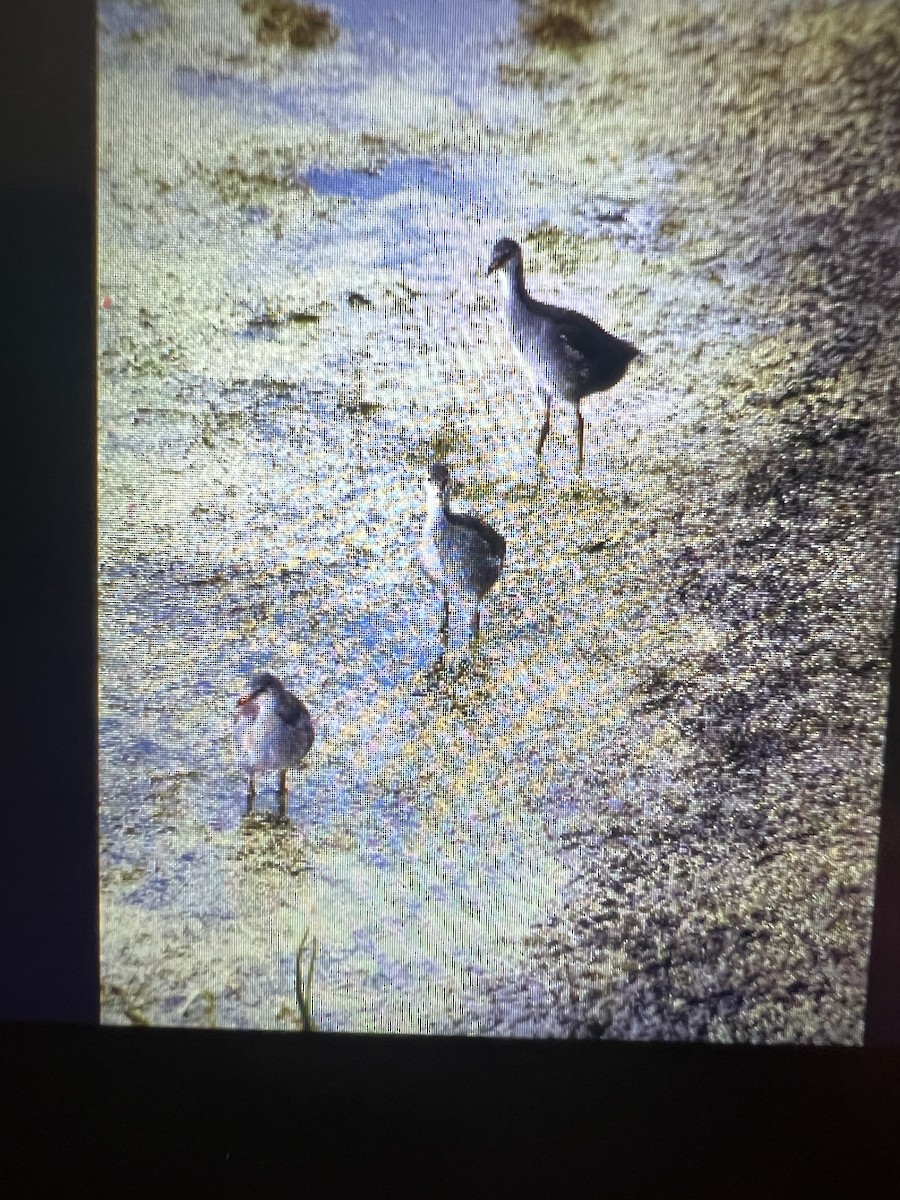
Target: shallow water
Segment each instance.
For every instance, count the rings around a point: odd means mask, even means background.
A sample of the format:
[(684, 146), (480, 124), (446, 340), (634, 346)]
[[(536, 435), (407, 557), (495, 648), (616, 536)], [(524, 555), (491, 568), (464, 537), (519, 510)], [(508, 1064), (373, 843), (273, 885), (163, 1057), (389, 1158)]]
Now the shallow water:
[[(322, 1029), (433, 1031), (480, 1028), (484, 983), (516, 977), (536, 993), (545, 985), (527, 957), (537, 929), (570, 903), (574, 860), (563, 844), (590, 817), (630, 845), (667, 824), (690, 788), (688, 739), (663, 716), (638, 719), (649, 676), (726, 652), (731, 627), (714, 608), (671, 604), (671, 562), (688, 542), (699, 560), (711, 552), (741, 466), (773, 437), (774, 416), (762, 407), (733, 410), (720, 399), (735, 387), (779, 388), (800, 350), (777, 294), (756, 303), (761, 285), (736, 217), (668, 141), (647, 136), (660, 115), (635, 66), (655, 5), (644, 4), (587, 57), (562, 58), (524, 43), (520, 6), (501, 0), (480, 5), (395, 5), (334, 4), (339, 42), (309, 55), (258, 46), (238, 4), (101, 6), (100, 323), (101, 922), (104, 1019), (293, 1028), (295, 951), (305, 932), (317, 940), (313, 1014)], [(646, 354), (613, 393), (587, 401), (586, 474), (576, 478), (573, 414), (556, 409), (540, 475), (532, 453), (541, 415), (502, 323), (496, 280), (484, 277), (493, 240), (509, 232), (524, 238), (532, 290), (545, 299), (577, 307), (636, 342)], [(439, 604), (415, 565), (425, 469), (436, 456), (450, 462), (457, 505), (479, 513), (508, 538), (504, 577), (483, 608), (483, 644), (472, 654), (456, 614), (448, 663), (437, 666)], [(310, 706), (318, 736), (303, 770), (292, 774), (288, 822), (276, 820), (275, 779), (265, 781), (253, 816), (243, 814), (246, 784), (231, 760), (230, 721), (249, 674), (264, 667), (278, 673)], [(641, 907), (682, 904), (665, 859), (642, 882)], [(635, 974), (618, 950), (601, 961), (612, 991)], [(618, 109), (604, 91), (613, 58), (629, 77)], [(871, 837), (859, 911), (864, 919), (875, 857)], [(623, 899), (616, 918), (626, 928), (639, 902)], [(631, 754), (624, 783), (606, 768)], [(889, 580), (892, 558), (886, 545), (879, 580)], [(717, 857), (693, 849), (711, 872)]]
[[(448, 671), (436, 671), (438, 606), (414, 568), (413, 549), (420, 522), (419, 470), (364, 469), (350, 440), (338, 436), (340, 410), (310, 407), (294, 425), (279, 405), (251, 422), (252, 436), (234, 436), (234, 475), (205, 480), (199, 452), (191, 450), (176, 493), (184, 524), (172, 519), (171, 552), (144, 553), (135, 565), (105, 572), (103, 590), (102, 837), (118, 871), (141, 870), (115, 919), (127, 928), (131, 910), (240, 923), (243, 953), (267, 958), (273, 937), (272, 904), (296, 936), (308, 926), (319, 940), (318, 1019), (330, 1028), (443, 1028), (468, 977), (500, 968), (558, 888), (562, 870), (545, 848), (545, 820), (528, 809), (527, 797), (578, 760), (579, 746), (616, 725), (628, 656), (612, 655), (622, 625), (651, 616), (652, 602), (624, 613), (621, 600), (596, 608), (607, 571), (590, 560), (579, 565), (550, 521), (530, 545), (551, 575), (527, 566), (514, 542), (501, 591), (488, 605), (483, 650), (470, 661), (457, 623)], [(231, 764), (228, 720), (245, 676), (265, 666), (280, 672), (308, 700), (317, 722), (317, 745), (291, 796), (291, 828), (261, 826), (275, 857), (241, 856), (234, 839), (239, 833), (253, 844), (260, 831), (240, 814), (245, 786)], [(274, 996), (288, 993), (294, 950), (286, 930), (266, 974)], [(505, 495), (520, 487), (497, 480), (494, 519), (504, 526)], [(251, 1020), (233, 999), (217, 1018), (238, 1024)], [(400, 457), (403, 438), (385, 430), (381, 454)], [(253, 946), (254, 908), (264, 896), (268, 902), (256, 920), (267, 950)], [(160, 826), (158, 789), (175, 808), (169, 824)], [(151, 420), (143, 440), (134, 438), (127, 458), (154, 442)], [(572, 706), (592, 711), (591, 723), (572, 727)], [(275, 809), (271, 787), (257, 802), (262, 815)], [(254, 410), (250, 394), (232, 399), (239, 411)], [(298, 872), (285, 872), (278, 856), (290, 852)], [(197, 515), (186, 490), (206, 509)]]
[[(222, 387), (201, 371), (154, 372), (151, 379), (103, 380), (101, 631), (102, 854), (105, 958), (120, 978), (149, 936), (165, 939), (163, 978), (129, 985), (130, 1012), (154, 1021), (205, 1020), (242, 1026), (290, 1021), (295, 947), (305, 929), (318, 940), (313, 1010), (322, 1027), (409, 1030), (447, 1028), (473, 978), (502, 967), (558, 886), (560, 870), (544, 849), (544, 822), (521, 804), (504, 803), (513, 785), (503, 772), (520, 747), (509, 737), (499, 758), (484, 745), (481, 712), (491, 690), (502, 698), (503, 726), (528, 716), (527, 684), (515, 683), (515, 667), (535, 655), (534, 625), (520, 629), (514, 659), (497, 653), (497, 632), (467, 678), (435, 674), (437, 606), (412, 565), (428, 442), (447, 422), (421, 352), (397, 362), (396, 335), (430, 319), (399, 293), (384, 329), (384, 282), (368, 277), (382, 295), (374, 314), (353, 314), (354, 330), (312, 305), (308, 322), (255, 307), (233, 325), (232, 337), (270, 351), (275, 362), (244, 364), (245, 380)], [(316, 749), (292, 790), (288, 825), (274, 820), (272, 787), (261, 792), (254, 817), (242, 816), (245, 784), (232, 765), (228, 722), (245, 677), (265, 665), (279, 671), (307, 700), (318, 724)], [(406, 158), (375, 173), (312, 166), (288, 185), (377, 202), (426, 189), (460, 212), (478, 183), (459, 193), (426, 158)], [(291, 111), (291, 90), (175, 66), (175, 86), (191, 102), (224, 102), (236, 127), (248, 117), (248, 97)], [(279, 283), (310, 236), (289, 229), (283, 238), (262, 237), (236, 258), (230, 277)], [(312, 235), (321, 272), (372, 219), (347, 214)], [(409, 256), (383, 243), (372, 267), (389, 268)], [(166, 317), (141, 306), (141, 324), (159, 329)], [(480, 767), (464, 785), (458, 766), (480, 757)], [(398, 390), (397, 367), (416, 378)], [(348, 375), (361, 394), (346, 402)], [(377, 222), (386, 233), (392, 217), (382, 211)], [(407, 230), (404, 248), (422, 237)]]

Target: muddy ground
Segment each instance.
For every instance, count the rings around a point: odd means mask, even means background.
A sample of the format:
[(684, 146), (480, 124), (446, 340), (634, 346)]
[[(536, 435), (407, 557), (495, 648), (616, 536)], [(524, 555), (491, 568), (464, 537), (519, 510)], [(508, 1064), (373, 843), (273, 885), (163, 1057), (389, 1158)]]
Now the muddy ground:
[[(101, 905), (105, 1020), (294, 1027), (293, 951), (307, 929), (319, 939), (314, 1010), (321, 1028), (852, 1043), (862, 1038), (896, 550), (898, 443), (896, 404), (898, 49), (896, 4), (486, 3), (447, 12), (396, 4), (380, 23), (346, 3), (309, 48), (260, 29), (260, 5), (101, 5), (100, 113)], [(509, 347), (485, 264), (494, 237), (520, 237), (536, 294), (576, 306), (640, 344), (645, 356), (617, 390), (589, 405), (586, 476), (575, 478), (573, 428), (556, 412), (543, 477), (532, 459), (539, 414)], [(435, 603), (413, 571), (422, 469), (437, 452), (452, 465), (458, 499), (502, 528), (511, 548), (503, 585), (486, 609), (484, 646), (473, 661), (457, 634), (447, 671), (434, 671)], [(309, 702), (321, 733), (286, 823), (241, 816), (242, 783), (230, 760), (226, 721), (248, 671), (263, 664), (285, 674)]]

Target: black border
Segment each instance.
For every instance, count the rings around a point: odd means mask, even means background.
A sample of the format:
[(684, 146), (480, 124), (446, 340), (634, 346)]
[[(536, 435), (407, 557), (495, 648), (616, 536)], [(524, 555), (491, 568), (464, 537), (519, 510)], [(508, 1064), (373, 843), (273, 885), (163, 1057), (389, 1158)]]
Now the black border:
[[(900, 1046), (900, 585), (898, 581), (894, 611), (890, 684), (875, 893), (864, 1042), (867, 1047)], [(900, 563), (896, 574), (900, 581)]]
[(0, 906), (5, 970), (0, 971), (0, 1018), (97, 1021), (96, 635), (95, 260), (95, 180), (94, 32), (92, 0), (39, 0), (7, 10), (0, 19), (0, 115), (6, 134), (0, 161), (0, 273), (3, 313), (5, 500), (4, 745), (2, 859)]
[(900, 1053), (893, 1051), (788, 1049), (694, 1045), (520, 1041), (70, 1027), (44, 1026), (0, 1031), (5, 1086), (0, 1096), (0, 1171), (7, 1195), (71, 1196), (74, 1181), (95, 1185), (88, 1193), (158, 1197), (183, 1194), (260, 1196), (275, 1181), (291, 1196), (540, 1197), (640, 1195), (652, 1186), (665, 1195), (866, 1197), (895, 1194), (900, 1158)]

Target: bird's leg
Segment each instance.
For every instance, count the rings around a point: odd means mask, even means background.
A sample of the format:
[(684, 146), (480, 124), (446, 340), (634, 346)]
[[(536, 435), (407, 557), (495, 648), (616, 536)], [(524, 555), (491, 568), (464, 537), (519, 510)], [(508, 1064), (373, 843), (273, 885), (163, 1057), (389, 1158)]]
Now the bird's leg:
[(471, 634), (473, 642), (477, 642), (480, 634), (480, 608), (476, 607), (472, 616), (470, 625), (471, 629)]
[(246, 811), (248, 814), (252, 812), (254, 807), (255, 793), (256, 795), (254, 775), (250, 774), (246, 805)]
[(578, 471), (580, 475), (583, 471), (583, 464), (584, 454), (583, 450), (584, 434), (584, 419), (579, 406), (576, 408), (577, 422), (578, 444)]
[(287, 769), (280, 771), (278, 796), (279, 804), (279, 814), (282, 818), (286, 816), (287, 794)]
[(439, 635), (440, 647), (435, 665), (439, 668), (443, 668), (449, 648), (449, 618), (450, 610), (449, 599), (445, 595), (442, 605), (442, 616), (439, 628)]
[(536, 450), (536, 459), (540, 462), (543, 446), (550, 429), (550, 392), (544, 392), (544, 419), (539, 434)]
[(538, 436), (538, 444), (535, 449), (534, 453), (536, 458), (538, 458), (538, 466), (540, 466), (541, 456), (541, 452), (547, 439), (547, 434), (550, 433), (550, 402), (551, 398), (550, 393), (545, 389), (541, 389), (541, 395), (544, 396), (544, 424), (541, 425), (541, 430)]

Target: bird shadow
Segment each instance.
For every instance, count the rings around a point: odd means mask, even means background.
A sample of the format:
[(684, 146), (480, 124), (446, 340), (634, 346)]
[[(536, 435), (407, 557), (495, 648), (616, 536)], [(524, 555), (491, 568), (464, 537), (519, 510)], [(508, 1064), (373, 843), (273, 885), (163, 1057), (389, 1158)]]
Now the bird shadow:
[(249, 869), (257, 873), (273, 872), (292, 876), (296, 876), (311, 869), (311, 848), (302, 826), (292, 821), (289, 816), (267, 811), (254, 811), (243, 816), (240, 823), (240, 844), (236, 856)]
[(480, 640), (474, 642), (470, 640), (462, 649), (452, 652), (442, 649), (431, 663), (421, 671), (418, 685), (412, 692), (422, 696), (443, 694), (452, 696), (460, 685), (488, 683), (494, 677)]

